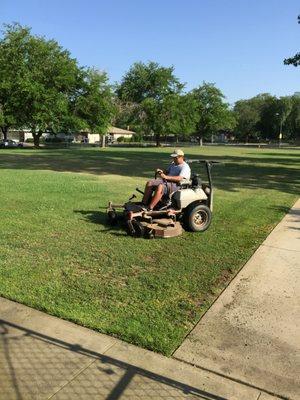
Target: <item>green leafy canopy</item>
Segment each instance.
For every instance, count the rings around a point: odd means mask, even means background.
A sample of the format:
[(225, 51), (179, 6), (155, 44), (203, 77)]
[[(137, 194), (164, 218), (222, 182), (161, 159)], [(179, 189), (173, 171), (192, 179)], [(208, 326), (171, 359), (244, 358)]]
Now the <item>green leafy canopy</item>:
[(86, 128), (93, 132), (104, 133), (107, 129), (114, 111), (112, 99), (112, 91), (106, 75), (93, 69), (80, 68), (76, 59), (72, 58), (69, 52), (61, 47), (55, 40), (48, 40), (40, 36), (32, 35), (30, 28), (16, 24), (6, 25), (0, 43), (0, 124), (3, 129), (11, 126), (19, 128), (31, 128), (36, 146), (43, 131), (50, 130), (55, 133), (61, 129), (66, 131), (78, 128)]

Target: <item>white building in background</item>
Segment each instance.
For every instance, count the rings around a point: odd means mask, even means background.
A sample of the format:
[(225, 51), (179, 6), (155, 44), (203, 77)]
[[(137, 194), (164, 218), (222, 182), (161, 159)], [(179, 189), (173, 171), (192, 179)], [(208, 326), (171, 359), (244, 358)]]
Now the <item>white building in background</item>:
[[(126, 139), (131, 139), (135, 133), (134, 131), (127, 130), (111, 126), (108, 130), (107, 134), (107, 138), (109, 143), (112, 143), (116, 142), (118, 138), (122, 137)], [(89, 133), (88, 131), (84, 131), (74, 135), (74, 137), (75, 141), (79, 141), (80, 142), (84, 140), (84, 138), (88, 138), (88, 142), (91, 144), (98, 143), (96, 142), (101, 142), (102, 138), (102, 135)]]
[[(32, 135), (31, 131), (27, 129), (19, 130), (12, 129), (8, 131), (8, 138), (14, 140), (21, 141), (19, 142), (24, 142), (28, 139), (32, 139)], [(2, 137), (2, 133), (0, 130), (0, 140)]]
[(116, 141), (118, 138), (123, 137), (126, 139), (131, 139), (135, 133), (134, 131), (130, 131), (129, 129), (123, 129), (115, 127), (110, 127), (108, 131), (108, 136), (109, 134), (112, 139), (112, 142)]
[[(80, 142), (85, 141), (91, 144), (102, 141), (102, 135), (89, 133), (90, 131), (86, 130), (77, 133), (69, 134), (62, 133), (58, 133), (54, 135), (50, 133), (43, 133), (42, 137), (47, 138), (57, 137), (63, 139), (71, 141)], [(107, 134), (108, 142), (112, 143), (116, 142), (118, 138), (122, 137), (126, 139), (131, 139), (135, 133), (134, 131), (127, 130), (111, 126), (108, 130)], [(10, 139), (17, 140), (21, 142), (26, 142), (27, 139), (33, 139), (31, 131), (27, 129), (22, 130), (10, 130), (8, 135)]]

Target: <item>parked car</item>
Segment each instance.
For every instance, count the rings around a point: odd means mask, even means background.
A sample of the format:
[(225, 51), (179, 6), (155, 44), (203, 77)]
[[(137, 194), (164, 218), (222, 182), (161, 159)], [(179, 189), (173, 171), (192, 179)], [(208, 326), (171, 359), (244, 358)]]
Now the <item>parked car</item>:
[(5, 140), (1, 140), (0, 143), (0, 148), (10, 148), (23, 147), (23, 143), (21, 142), (17, 142), (13, 140), (7, 139)]

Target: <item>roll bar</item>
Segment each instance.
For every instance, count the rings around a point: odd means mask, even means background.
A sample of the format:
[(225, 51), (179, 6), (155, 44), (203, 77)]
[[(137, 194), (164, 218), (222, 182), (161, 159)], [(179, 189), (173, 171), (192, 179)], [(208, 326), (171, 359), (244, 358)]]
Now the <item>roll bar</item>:
[(213, 160), (194, 159), (193, 159), (188, 159), (185, 161), (189, 164), (194, 164), (196, 163), (201, 164), (205, 164), (207, 174), (210, 188), (212, 188), (211, 170), (212, 165), (217, 164), (221, 164), (221, 162)]
[(211, 169), (214, 164), (222, 164), (221, 162), (213, 160), (193, 159), (189, 159), (185, 161), (189, 164), (205, 164), (205, 168), (207, 173), (208, 181), (210, 190), (210, 194), (208, 196), (208, 203), (209, 207), (211, 210), (212, 212), (213, 204), (213, 188), (211, 174)]
[(197, 159), (187, 159), (185, 160), (188, 164), (197, 163), (203, 163), (216, 164), (220, 164), (223, 162), (213, 160)]

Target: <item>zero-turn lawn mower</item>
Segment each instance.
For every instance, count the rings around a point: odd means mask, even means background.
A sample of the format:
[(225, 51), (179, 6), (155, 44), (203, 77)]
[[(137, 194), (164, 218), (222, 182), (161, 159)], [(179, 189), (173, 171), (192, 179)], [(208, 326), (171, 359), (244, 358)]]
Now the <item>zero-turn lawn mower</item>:
[[(192, 174), (191, 180), (181, 182), (180, 187), (178, 190), (163, 198), (153, 210), (145, 211), (142, 203), (133, 201), (136, 197), (135, 193), (131, 197), (125, 204), (119, 205), (109, 202), (107, 209), (108, 222), (113, 226), (121, 219), (125, 222), (125, 226), (128, 234), (135, 237), (156, 238), (166, 238), (178, 236), (183, 233), (183, 228), (188, 231), (199, 232), (205, 231), (210, 225), (212, 217), (213, 201), (213, 190), (211, 174), (212, 165), (218, 163), (217, 161), (203, 160), (185, 160), (189, 164), (197, 164), (204, 163), (208, 181), (203, 184), (199, 174)], [(121, 214), (116, 211), (120, 209), (124, 211)], [(144, 193), (137, 188), (137, 191), (142, 194)]]

